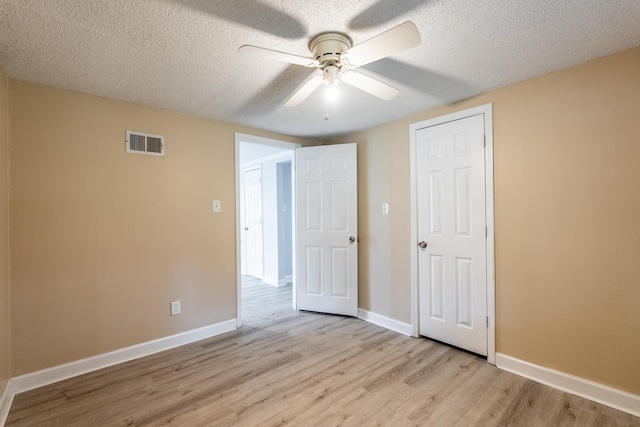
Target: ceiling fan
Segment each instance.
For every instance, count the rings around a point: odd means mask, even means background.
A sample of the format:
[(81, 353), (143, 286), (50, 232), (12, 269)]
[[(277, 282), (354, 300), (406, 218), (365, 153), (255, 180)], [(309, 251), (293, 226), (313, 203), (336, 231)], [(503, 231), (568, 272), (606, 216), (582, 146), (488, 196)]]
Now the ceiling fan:
[(395, 97), (399, 92), (396, 88), (364, 74), (353, 70), (359, 67), (419, 45), (421, 41), (419, 31), (413, 22), (407, 21), (359, 44), (354, 47), (351, 37), (345, 33), (336, 31), (323, 32), (314, 36), (309, 42), (308, 47), (312, 54), (311, 58), (250, 45), (243, 45), (238, 49), (241, 54), (282, 61), (288, 63), (322, 70), (322, 75), (317, 75), (310, 78), (283, 104), (289, 107), (297, 106), (313, 93), (323, 83), (330, 86), (342, 81), (348, 84), (384, 100), (389, 100)]

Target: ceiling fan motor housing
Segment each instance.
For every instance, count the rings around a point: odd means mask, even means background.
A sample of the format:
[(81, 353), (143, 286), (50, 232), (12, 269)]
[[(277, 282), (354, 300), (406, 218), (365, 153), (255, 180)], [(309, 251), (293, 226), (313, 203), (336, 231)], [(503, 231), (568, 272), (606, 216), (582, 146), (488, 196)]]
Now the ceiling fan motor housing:
[(340, 54), (345, 51), (351, 48), (353, 43), (352, 39), (347, 34), (340, 32), (323, 32), (313, 37), (307, 46), (312, 53), (314, 58), (320, 63), (322, 68), (324, 68), (325, 64), (330, 65), (331, 62), (339, 68), (341, 66), (340, 61)]

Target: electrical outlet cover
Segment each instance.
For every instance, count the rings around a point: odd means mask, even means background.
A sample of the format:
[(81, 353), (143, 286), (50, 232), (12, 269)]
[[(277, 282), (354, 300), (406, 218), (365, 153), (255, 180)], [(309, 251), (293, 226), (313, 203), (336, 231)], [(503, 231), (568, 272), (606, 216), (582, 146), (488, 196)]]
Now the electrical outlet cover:
[(181, 304), (179, 300), (175, 301), (173, 301), (170, 303), (171, 311), (171, 315), (174, 316), (181, 313)]

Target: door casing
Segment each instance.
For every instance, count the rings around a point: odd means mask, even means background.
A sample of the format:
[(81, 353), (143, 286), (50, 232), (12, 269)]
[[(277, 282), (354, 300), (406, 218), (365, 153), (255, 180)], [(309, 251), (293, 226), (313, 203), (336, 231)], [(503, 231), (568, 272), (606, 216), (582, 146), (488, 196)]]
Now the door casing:
[(495, 247), (494, 202), (493, 155), (493, 134), (492, 103), (476, 107), (415, 123), (410, 125), (410, 226), (411, 230), (410, 249), (411, 316), (412, 322), (412, 336), (419, 337), (418, 262), (418, 252), (417, 189), (417, 174), (416, 133), (420, 129), (437, 125), (481, 114), (484, 116), (486, 146), (485, 153), (485, 197), (487, 236), (486, 242), (487, 264), (486, 277), (487, 291), (487, 315), (488, 319), (487, 338), (487, 361), (495, 366)]

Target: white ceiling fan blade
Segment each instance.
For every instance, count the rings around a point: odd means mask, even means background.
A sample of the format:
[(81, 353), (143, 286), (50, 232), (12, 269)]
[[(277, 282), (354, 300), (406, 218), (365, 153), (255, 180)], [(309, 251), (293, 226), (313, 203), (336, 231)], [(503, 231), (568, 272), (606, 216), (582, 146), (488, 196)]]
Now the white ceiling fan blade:
[(275, 60), (308, 67), (318, 67), (319, 65), (317, 60), (296, 55), (273, 50), (250, 45), (243, 45), (238, 50), (238, 52), (244, 55), (252, 56)]
[(400, 52), (419, 45), (421, 41), (420, 33), (414, 23), (410, 21), (407, 21), (380, 34), (345, 51), (341, 55), (341, 60), (344, 65), (349, 68), (355, 68)]
[(318, 75), (311, 78), (296, 92), (285, 102), (284, 106), (289, 107), (293, 107), (298, 105), (310, 96), (312, 92), (316, 89), (321, 85), (323, 81), (323, 77)]
[(347, 71), (342, 76), (342, 81), (357, 88), (386, 101), (393, 99), (399, 92), (399, 90), (364, 74), (354, 71)]

